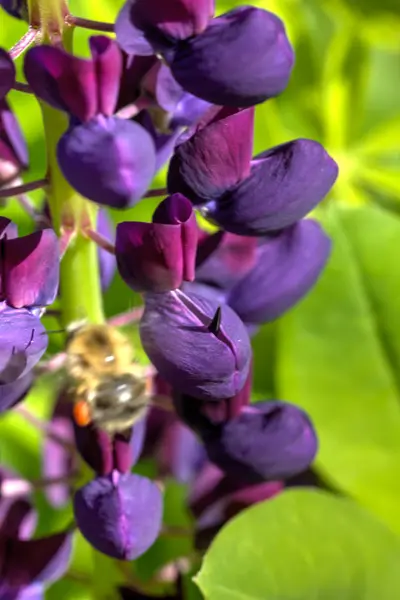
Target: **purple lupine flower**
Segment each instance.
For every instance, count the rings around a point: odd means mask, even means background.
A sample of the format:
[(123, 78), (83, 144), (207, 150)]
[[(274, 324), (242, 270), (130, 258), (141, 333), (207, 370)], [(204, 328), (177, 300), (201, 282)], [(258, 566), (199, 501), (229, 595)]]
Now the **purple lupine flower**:
[(133, 560), (145, 552), (156, 540), (161, 530), (163, 507), (162, 494), (157, 484), (144, 477), (128, 474), (121, 474), (114, 470), (110, 475), (103, 477), (98, 477), (76, 492), (74, 499), (74, 511), (77, 524), (81, 532), (88, 542), (101, 552), (115, 558), (122, 560)]
[(213, 433), (208, 432), (204, 439), (209, 458), (226, 473), (244, 482), (255, 483), (265, 480), (285, 479), (303, 471), (311, 464), (317, 451), (317, 438), (312, 424), (305, 412), (293, 405), (279, 401), (267, 401), (244, 407), (238, 416), (215, 428)]
[(251, 355), (250, 341), (244, 325), (234, 312), (226, 305), (221, 306), (198, 296), (185, 294), (178, 290), (161, 294), (147, 294), (145, 298), (145, 310), (140, 325), (140, 336), (144, 350), (161, 376), (178, 391), (204, 400), (230, 398), (240, 391), (244, 386), (250, 369)]
[(31, 371), (9, 383), (0, 384), (0, 413), (4, 412), (22, 401), (26, 396), (30, 390), (34, 380), (33, 374)]
[(54, 534), (43, 538), (31, 539), (36, 526), (37, 516), (30, 500), (31, 485), (12, 473), (2, 470), (1, 477), (0, 526), (0, 569), (1, 573), (0, 590), (0, 597), (9, 599), (40, 598), (44, 596), (45, 587), (59, 578), (67, 569), (71, 554), (72, 546), (72, 537), (69, 531)]
[(293, 306), (310, 291), (318, 279), (330, 255), (331, 241), (317, 222), (309, 219), (303, 219), (270, 239), (264, 239), (257, 249), (255, 266), (231, 288), (227, 297), (227, 302), (246, 324), (253, 325), (261, 324), (276, 319)]
[(17, 121), (5, 99), (0, 100), (0, 187), (15, 180), (28, 166), (28, 154), (26, 144)]
[(137, 123), (112, 116), (116, 108), (119, 92), (119, 85), (123, 64), (122, 55), (115, 42), (104, 36), (92, 36), (89, 41), (92, 58), (88, 59), (78, 58), (59, 48), (48, 46), (37, 46), (27, 51), (24, 67), (26, 77), (37, 96), (52, 106), (68, 113), (71, 118), (70, 127), (58, 143), (57, 156), (60, 167), (66, 179), (82, 195), (102, 205), (124, 208), (140, 199), (150, 184), (155, 172), (155, 150), (153, 140), (147, 131)]
[(168, 188), (171, 193), (178, 192), (185, 194), (193, 203), (202, 205), (204, 214), (227, 231), (241, 235), (258, 236), (290, 226), (311, 211), (326, 195), (336, 180), (338, 169), (336, 164), (319, 143), (305, 139), (295, 140), (267, 151), (251, 159), (253, 137), (252, 124), (253, 108), (241, 111), (223, 108), (215, 115), (215, 108), (201, 122), (192, 136), (177, 147), (171, 161), (168, 176)]
[(129, 54), (149, 55), (161, 54), (170, 66), (173, 76), (184, 90), (212, 104), (232, 106), (252, 106), (282, 92), (288, 82), (293, 64), (293, 53), (282, 22), (273, 14), (255, 7), (240, 7), (213, 19), (214, 5), (208, 0), (176, 0), (172, 3), (165, 4), (158, 0), (147, 3), (142, 0), (128, 0), (118, 16), (115, 27), (118, 43)]
[(126, 283), (135, 291), (146, 292), (163, 292), (178, 288), (183, 280), (190, 281), (194, 279), (195, 260), (197, 244), (197, 226), (191, 203), (186, 198), (179, 194), (175, 194), (165, 199), (157, 208), (153, 215), (152, 223), (136, 222), (124, 222), (119, 224), (117, 228), (116, 245), (116, 255), (119, 272)]
[(16, 73), (14, 64), (11, 58), (8, 53), (4, 49), (0, 48), (0, 101), (4, 98), (14, 85), (15, 77)]

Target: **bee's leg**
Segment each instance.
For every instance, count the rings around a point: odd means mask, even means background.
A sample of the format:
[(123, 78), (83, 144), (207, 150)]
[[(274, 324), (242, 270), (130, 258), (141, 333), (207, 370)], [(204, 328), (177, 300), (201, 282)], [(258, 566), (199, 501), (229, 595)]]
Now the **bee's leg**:
[(175, 412), (175, 410), (171, 399), (169, 396), (158, 394), (153, 394), (150, 400), (150, 404), (155, 407), (159, 408), (167, 412)]

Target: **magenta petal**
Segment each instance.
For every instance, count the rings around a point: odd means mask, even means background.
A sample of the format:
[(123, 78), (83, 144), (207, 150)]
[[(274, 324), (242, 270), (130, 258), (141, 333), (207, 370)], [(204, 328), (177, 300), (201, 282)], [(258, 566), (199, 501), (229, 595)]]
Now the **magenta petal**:
[(13, 85), (15, 80), (15, 67), (13, 62), (10, 56), (4, 49), (0, 48), (0, 101), (9, 92)]
[(26, 79), (33, 90), (35, 95), (54, 107), (71, 113), (83, 122), (96, 114), (97, 106), (97, 95), (94, 63), (90, 60), (84, 59), (73, 56), (59, 48), (44, 45), (31, 48), (26, 54), (24, 66)]
[(166, 2), (162, 0), (128, 0), (119, 14), (116, 22), (115, 29), (119, 45), (129, 54), (148, 55), (158, 52), (174, 42), (189, 38), (202, 32), (206, 27), (214, 11), (214, 0), (170, 0)]
[(4, 246), (5, 280), (2, 284), (5, 288), (3, 292), (9, 304), (17, 308), (50, 305), (55, 299), (57, 294), (59, 282), (59, 249), (58, 238), (52, 229), (45, 229), (21, 238), (17, 238), (3, 242)]
[(193, 280), (197, 242), (197, 227), (191, 204), (187, 199), (177, 193), (163, 201), (156, 210), (153, 216), (153, 223), (133, 222), (120, 223), (117, 228), (116, 245), (117, 264), (121, 275), (127, 284), (133, 289), (140, 291), (162, 292), (178, 288), (181, 284), (183, 279)]
[(170, 192), (182, 192), (196, 204), (216, 199), (231, 189), (250, 174), (250, 165), (252, 156), (253, 142), (254, 108), (242, 110), (234, 108), (222, 108), (215, 115), (215, 109), (210, 109), (210, 114), (214, 116), (210, 122), (199, 126), (195, 134), (176, 148), (175, 153), (171, 161), (168, 176), (168, 188)]
[(97, 98), (97, 112), (108, 116), (112, 115), (116, 106), (119, 92), (119, 82), (122, 72), (122, 54), (115, 41), (105, 36), (92, 36), (89, 40), (95, 71), (98, 97)]
[(157, 485), (147, 478), (132, 474), (121, 475), (116, 470), (109, 477), (98, 477), (77, 492), (74, 499), (74, 511), (77, 524), (84, 537), (98, 550), (109, 556), (122, 560), (132, 560), (143, 554), (154, 543), (158, 536), (161, 528), (163, 507), (162, 494)]
[(135, 122), (100, 115), (88, 122), (70, 129), (63, 135), (58, 144), (57, 155), (60, 167), (66, 179), (80, 194), (99, 204), (121, 209), (130, 206), (140, 199), (148, 188), (155, 173), (155, 147), (152, 139), (146, 130)]

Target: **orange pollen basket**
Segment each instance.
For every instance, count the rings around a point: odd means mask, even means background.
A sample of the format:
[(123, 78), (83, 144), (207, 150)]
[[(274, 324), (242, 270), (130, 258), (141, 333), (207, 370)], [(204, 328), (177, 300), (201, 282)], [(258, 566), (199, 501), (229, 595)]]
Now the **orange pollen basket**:
[(77, 402), (76, 402), (73, 408), (73, 417), (77, 425), (81, 427), (84, 427), (90, 424), (91, 421), (90, 406), (86, 401), (82, 400)]

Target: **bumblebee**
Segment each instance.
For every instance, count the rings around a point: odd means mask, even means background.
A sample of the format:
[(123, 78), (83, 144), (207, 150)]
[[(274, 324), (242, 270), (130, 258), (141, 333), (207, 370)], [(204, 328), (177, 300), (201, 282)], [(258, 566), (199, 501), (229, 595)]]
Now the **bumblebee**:
[(65, 365), (68, 377), (68, 394), (73, 400), (73, 416), (77, 425), (82, 427), (92, 424), (112, 435), (119, 434), (128, 435), (133, 425), (145, 415), (151, 396), (151, 379), (145, 375), (146, 369), (134, 363), (132, 346), (127, 337), (117, 329), (109, 325), (88, 325), (79, 326), (72, 330), (67, 343)]

